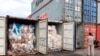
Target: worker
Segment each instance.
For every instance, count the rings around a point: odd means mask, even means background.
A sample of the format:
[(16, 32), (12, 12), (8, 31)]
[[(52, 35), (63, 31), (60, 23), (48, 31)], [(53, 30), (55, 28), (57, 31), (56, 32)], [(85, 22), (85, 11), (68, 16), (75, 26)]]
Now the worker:
[(87, 40), (88, 44), (88, 49), (87, 47), (88, 51), (88, 56), (94, 56), (94, 41), (95, 39), (92, 33), (89, 33)]

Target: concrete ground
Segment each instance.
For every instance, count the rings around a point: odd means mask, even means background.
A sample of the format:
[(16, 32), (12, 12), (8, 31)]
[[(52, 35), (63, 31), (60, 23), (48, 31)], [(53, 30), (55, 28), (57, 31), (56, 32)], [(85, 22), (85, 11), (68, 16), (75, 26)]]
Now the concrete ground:
[[(87, 49), (79, 49), (73, 52), (69, 51), (65, 51), (55, 52), (51, 52), (45, 55), (39, 53), (34, 55), (23, 55), (26, 56), (87, 56)], [(100, 56), (100, 48), (96, 48), (95, 51), (95, 56)]]
[[(74, 52), (75, 53), (83, 56), (87, 56), (87, 49), (81, 49)], [(95, 51), (95, 56), (100, 56), (100, 48), (96, 48)]]
[(27, 55), (30, 56), (82, 56), (82, 55), (74, 53), (75, 52), (65, 51), (61, 51), (59, 52), (55, 52), (49, 53), (45, 55), (41, 54), (31, 55)]

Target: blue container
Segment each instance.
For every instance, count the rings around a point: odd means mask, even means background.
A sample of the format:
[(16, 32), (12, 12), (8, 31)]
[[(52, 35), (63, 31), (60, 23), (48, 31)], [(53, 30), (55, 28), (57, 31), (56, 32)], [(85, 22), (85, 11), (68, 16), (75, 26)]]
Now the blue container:
[(83, 17), (83, 22), (86, 23), (96, 23), (96, 1), (94, 0), (84, 0), (83, 3), (83, 14), (84, 12)]
[[(51, 0), (50, 2), (40, 9), (41, 10), (36, 11), (32, 8), (33, 17), (32, 15), (32, 17), (37, 19), (39, 15), (43, 13), (44, 12), (48, 13), (47, 14), (48, 20), (58, 21), (62, 20), (71, 21), (81, 22), (82, 20), (81, 16), (82, 18), (81, 13), (82, 13), (81, 10), (81, 5), (82, 1), (80, 0)], [(78, 9), (74, 9), (77, 7), (75, 5), (77, 4), (79, 6)], [(32, 2), (32, 6), (34, 5)], [(36, 9), (38, 7), (37, 5)], [(47, 0), (43, 0), (45, 1)], [(34, 1), (35, 1), (36, 0), (34, 0)], [(78, 2), (75, 2), (76, 1)], [(79, 7), (80, 7), (80, 8), (79, 9)], [(79, 11), (76, 11), (77, 10)]]

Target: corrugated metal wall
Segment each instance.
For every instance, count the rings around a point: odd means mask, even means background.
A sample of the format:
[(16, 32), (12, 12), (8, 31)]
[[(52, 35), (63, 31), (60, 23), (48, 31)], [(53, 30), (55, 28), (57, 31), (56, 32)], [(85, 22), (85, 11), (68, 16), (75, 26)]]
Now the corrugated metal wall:
[(66, 0), (65, 3), (65, 20), (70, 21), (81, 22), (82, 20), (82, 16), (81, 18), (82, 14), (81, 16), (82, 11), (81, 13), (82, 3), (81, 5), (82, 1), (83, 0)]
[(47, 12), (47, 16), (49, 20), (57, 20), (55, 21), (60, 20), (63, 18), (63, 13), (62, 15), (63, 11), (63, 1), (61, 0), (52, 0), (52, 1), (40, 10), (34, 14), (33, 13), (33, 18), (36, 18), (37, 20), (37, 18), (41, 13), (46, 12)]
[(69, 21), (73, 21), (74, 17), (74, 0), (66, 0), (65, 3), (65, 19)]
[[(37, 18), (41, 13), (46, 12), (47, 12), (47, 16), (49, 20), (54, 20), (59, 21), (63, 19), (64, 19), (70, 22), (70, 21), (81, 22), (82, 20), (82, 15), (80, 14), (82, 14), (81, 10), (82, 6), (81, 2), (82, 4), (82, 0), (62, 0), (64, 1), (60, 0), (52, 0), (51, 2), (38, 11), (34, 14), (33, 13), (33, 18)], [(32, 2), (32, 7), (34, 5)], [(34, 10), (33, 8), (32, 11)]]
[(84, 24), (84, 47), (87, 48), (88, 44), (87, 42), (87, 38), (90, 32), (91, 33), (92, 33), (96, 40), (96, 25), (94, 24)]
[(96, 1), (94, 0), (83, 0), (83, 22), (88, 23), (96, 23)]

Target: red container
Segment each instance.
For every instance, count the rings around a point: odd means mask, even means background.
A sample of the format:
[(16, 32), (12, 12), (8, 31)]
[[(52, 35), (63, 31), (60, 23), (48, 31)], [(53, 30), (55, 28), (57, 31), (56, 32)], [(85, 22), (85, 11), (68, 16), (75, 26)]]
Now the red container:
[[(100, 43), (100, 41), (100, 25), (97, 25), (97, 40), (99, 40)], [(100, 44), (99, 42), (98, 46), (100, 46)]]
[(87, 38), (89, 33), (92, 33), (96, 38), (96, 25), (94, 24), (84, 24), (84, 48), (87, 48)]

